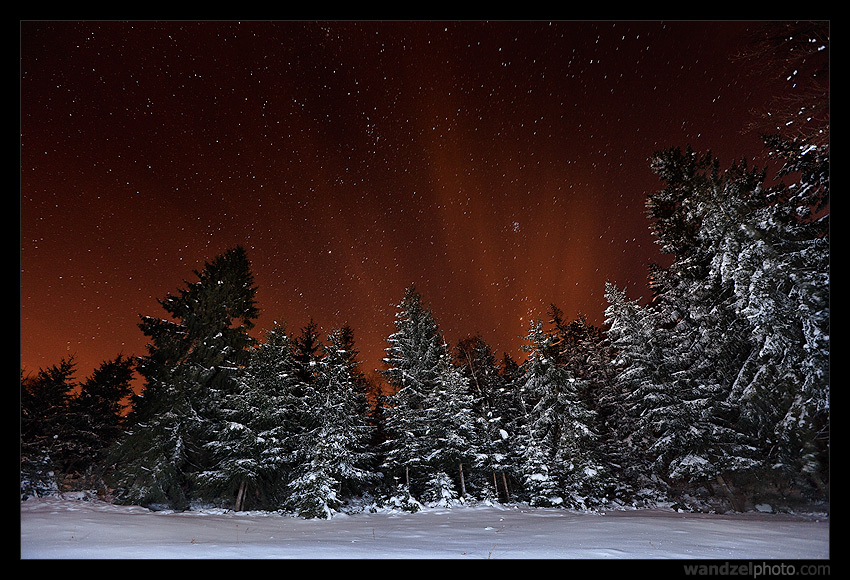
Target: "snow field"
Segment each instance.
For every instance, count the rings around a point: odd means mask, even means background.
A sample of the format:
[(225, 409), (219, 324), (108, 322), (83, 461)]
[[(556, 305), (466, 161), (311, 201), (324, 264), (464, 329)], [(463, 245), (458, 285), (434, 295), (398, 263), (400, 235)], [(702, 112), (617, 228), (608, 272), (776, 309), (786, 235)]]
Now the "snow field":
[(566, 510), (482, 505), (472, 507), (428, 508), (418, 513), (390, 512), (339, 514), (328, 520), (306, 519), (276, 513), (205, 510), (186, 512), (152, 512), (143, 507), (117, 506), (103, 502), (43, 498), (21, 502), (21, 559), (257, 559), (280, 558), (338, 559), (544, 559), (566, 558), (589, 559), (829, 559), (829, 525), (826, 517), (752, 513), (725, 515), (681, 513), (665, 509), (581, 513)]

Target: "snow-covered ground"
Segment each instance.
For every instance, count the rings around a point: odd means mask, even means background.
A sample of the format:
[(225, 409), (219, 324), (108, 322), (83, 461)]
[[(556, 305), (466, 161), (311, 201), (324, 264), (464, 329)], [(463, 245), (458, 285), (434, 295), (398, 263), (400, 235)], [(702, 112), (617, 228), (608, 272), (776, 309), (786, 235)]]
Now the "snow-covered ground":
[(21, 559), (73, 559), (300, 558), (344, 558), (517, 559), (529, 558), (634, 559), (829, 559), (829, 525), (827, 517), (757, 513), (722, 515), (679, 513), (668, 509), (607, 511), (598, 513), (580, 513), (558, 509), (539, 509), (517, 506), (481, 505), (473, 507), (428, 508), (417, 513), (391, 512), (340, 514), (329, 520), (310, 520), (274, 513), (206, 510), (178, 513), (76, 499), (42, 498), (21, 502)]

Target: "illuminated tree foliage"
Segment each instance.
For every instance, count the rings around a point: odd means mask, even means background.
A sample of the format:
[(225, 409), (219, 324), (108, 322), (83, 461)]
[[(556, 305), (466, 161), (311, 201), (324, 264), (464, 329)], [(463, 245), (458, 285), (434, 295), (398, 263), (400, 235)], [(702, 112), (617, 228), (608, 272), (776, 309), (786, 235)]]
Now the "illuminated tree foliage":
[(524, 429), (516, 429), (521, 448), (523, 483), (532, 505), (567, 505), (571, 507), (581, 507), (598, 499), (606, 474), (596, 450), (595, 413), (589, 409), (582, 395), (585, 383), (555, 359), (560, 351), (556, 346), (556, 335), (545, 332), (540, 321), (533, 321), (528, 333), (525, 346), (528, 358), (516, 383), (524, 414), (517, 418), (524, 424)]
[[(452, 363), (450, 354), (435, 319), (415, 287), (409, 286), (395, 316), (396, 331), (388, 339), (384, 374), (391, 390), (385, 409), (385, 424), (387, 439), (384, 445), (384, 467), (389, 476), (397, 479), (405, 489), (415, 497), (427, 493), (430, 498), (442, 498), (444, 494), (463, 493), (462, 464), (474, 460), (471, 408), (466, 382)], [(452, 479), (440, 475), (455, 471), (456, 466), (458, 470), (458, 478), (451, 490), (444, 485)]]
[(221, 423), (216, 432), (217, 436), (205, 443), (211, 454), (210, 467), (196, 475), (200, 494), (207, 498), (216, 498), (227, 503), (232, 501), (235, 510), (249, 509), (277, 509), (285, 500), (288, 494), (284, 484), (291, 469), (293, 449), (292, 438), (298, 429), (296, 407), (302, 386), (296, 375), (292, 341), (282, 326), (266, 331), (264, 340), (251, 349), (248, 363), (238, 376), (236, 389), (226, 397), (221, 408)]
[(752, 493), (766, 493), (772, 488), (812, 485), (823, 493), (827, 465), (823, 443), (828, 432), (829, 253), (824, 216), (812, 217), (812, 208), (823, 208), (828, 195), (828, 181), (823, 178), (827, 153), (814, 147), (801, 146), (810, 161), (795, 166), (804, 181), (793, 185), (764, 186), (764, 172), (750, 170), (743, 162), (722, 173), (714, 157), (676, 149), (656, 154), (652, 166), (667, 186), (648, 197), (647, 206), (655, 235), (664, 250), (675, 257), (670, 268), (655, 270), (653, 302), (644, 308), (628, 302), (620, 291), (608, 287), (610, 336), (621, 357), (618, 379), (629, 415), (622, 425), (624, 438), (649, 461), (653, 472), (674, 486), (707, 484), (716, 480), (733, 501), (730, 481)]
[(298, 409), (299, 422), (292, 438), (293, 459), (291, 472), (288, 477), (288, 495), (285, 504), (304, 517), (329, 518), (343, 503), (345, 494), (355, 494), (375, 478), (372, 451), (369, 445), (372, 438), (372, 428), (368, 420), (365, 380), (360, 373), (351, 328), (345, 327), (331, 333), (318, 361), (314, 384), (306, 390)]

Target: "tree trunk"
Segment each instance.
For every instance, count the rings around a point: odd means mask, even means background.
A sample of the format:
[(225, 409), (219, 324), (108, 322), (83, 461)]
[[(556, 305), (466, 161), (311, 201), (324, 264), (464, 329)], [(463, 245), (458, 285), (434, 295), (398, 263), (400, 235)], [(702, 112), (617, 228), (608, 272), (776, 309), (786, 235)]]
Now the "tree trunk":
[(728, 497), (732, 505), (733, 510), (737, 512), (742, 512), (743, 510), (740, 503), (726, 483), (722, 475), (718, 474), (716, 479)]
[(462, 462), (459, 462), (459, 471), (461, 487), (461, 497), (465, 497), (466, 495), (465, 483), (463, 470), (463, 466)]
[(237, 494), (235, 506), (235, 511), (240, 511), (243, 509), (244, 499), (246, 491), (246, 483), (243, 479), (240, 484)]

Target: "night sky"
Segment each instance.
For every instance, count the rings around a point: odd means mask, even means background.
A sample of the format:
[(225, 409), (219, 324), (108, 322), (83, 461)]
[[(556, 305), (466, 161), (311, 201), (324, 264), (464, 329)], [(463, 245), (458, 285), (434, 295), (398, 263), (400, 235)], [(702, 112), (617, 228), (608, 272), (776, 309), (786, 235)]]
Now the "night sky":
[(21, 22), (21, 185), (20, 198), (21, 367), (27, 375), (74, 355), (81, 381), (99, 364), (120, 354), (143, 355), (146, 339), (138, 327), (139, 315), (166, 316), (157, 300), (185, 286), (208, 259), (238, 244), (246, 248), (258, 288), (257, 336), (278, 322), (295, 334), (313, 318), (324, 333), (347, 323), (353, 327), (365, 371), (378, 368), (403, 290), (413, 282), (431, 307), (449, 343), (479, 332), (499, 356), (505, 350), (522, 362), (521, 347), (530, 316), (541, 317), (552, 302), (570, 319), (582, 312), (593, 324), (603, 325), (606, 281), (628, 288), (630, 298), (646, 297), (647, 264), (664, 260), (650, 236), (644, 210), (645, 195), (664, 186), (649, 169), (648, 157), (656, 150), (679, 146), (715, 152), (724, 168), (743, 156), (758, 161), (764, 150), (758, 134), (742, 132), (782, 83), (731, 60), (756, 22), (350, 22)]

